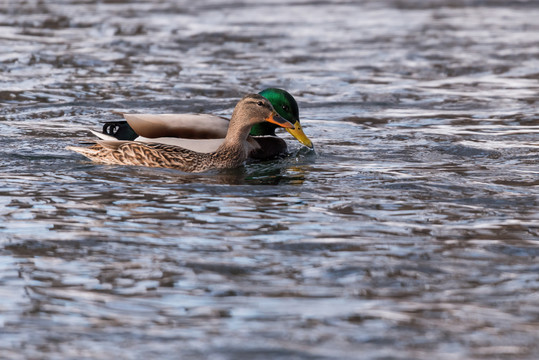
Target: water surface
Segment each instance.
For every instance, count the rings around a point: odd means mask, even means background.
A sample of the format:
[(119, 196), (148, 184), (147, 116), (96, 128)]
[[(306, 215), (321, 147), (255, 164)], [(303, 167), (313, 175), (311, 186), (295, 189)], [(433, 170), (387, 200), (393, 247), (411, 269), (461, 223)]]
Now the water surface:
[[(536, 359), (539, 353), (539, 211), (538, 196), (539, 4), (534, 1), (505, 2), (501, 1), (246, 1), (7, 1), (0, 4), (0, 235), (0, 354), (7, 359), (511, 359)], [(316, 154), (304, 149), (283, 131), (292, 155), (282, 160), (250, 164), (238, 169), (194, 175), (172, 170), (96, 165), (63, 148), (92, 139), (87, 129), (99, 129), (103, 121), (119, 119), (112, 111), (149, 112), (208, 112), (228, 116), (241, 96), (271, 86), (285, 88), (298, 99), (303, 128), (316, 145)]]

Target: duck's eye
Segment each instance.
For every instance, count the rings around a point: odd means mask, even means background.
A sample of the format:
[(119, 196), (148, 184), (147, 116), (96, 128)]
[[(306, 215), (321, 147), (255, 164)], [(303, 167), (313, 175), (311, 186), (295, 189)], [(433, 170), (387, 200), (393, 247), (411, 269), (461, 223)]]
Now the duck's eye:
[(258, 106), (262, 106), (265, 104), (261, 101), (258, 101), (257, 104)]
[(289, 111), (289, 107), (287, 105), (283, 105), (282, 108), (284, 111), (288, 112)]

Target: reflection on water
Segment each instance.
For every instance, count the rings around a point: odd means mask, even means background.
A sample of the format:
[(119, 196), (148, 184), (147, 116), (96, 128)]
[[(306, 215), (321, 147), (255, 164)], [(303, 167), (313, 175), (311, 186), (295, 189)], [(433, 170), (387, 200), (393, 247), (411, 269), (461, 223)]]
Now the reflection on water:
[[(0, 5), (0, 122), (2, 170), (0, 174), (0, 353), (8, 359), (152, 358), (171, 359), (380, 359), (535, 359), (539, 353), (538, 298), (538, 130), (539, 6), (533, 1), (351, 1), (188, 2), (76, 1), (10, 1)], [(113, 111), (150, 112), (211, 112), (228, 116), (241, 95), (271, 86), (284, 87), (298, 98), (304, 131), (315, 141), (316, 155), (302, 148), (283, 132), (293, 152), (287, 158), (220, 172), (188, 175), (174, 170), (94, 165), (64, 147), (92, 139), (87, 129), (100, 129), (102, 121), (118, 119)]]

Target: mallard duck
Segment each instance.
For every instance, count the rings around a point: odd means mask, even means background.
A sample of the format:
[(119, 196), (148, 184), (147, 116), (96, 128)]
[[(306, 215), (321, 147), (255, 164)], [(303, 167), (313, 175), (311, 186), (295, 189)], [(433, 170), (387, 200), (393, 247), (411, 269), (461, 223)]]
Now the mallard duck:
[(109, 140), (101, 140), (89, 148), (68, 146), (67, 149), (75, 151), (94, 161), (106, 164), (133, 165), (173, 168), (188, 172), (200, 172), (212, 169), (234, 168), (243, 164), (251, 151), (256, 151), (260, 146), (249, 134), (251, 127), (256, 124), (269, 122), (285, 128), (293, 129), (294, 125), (280, 116), (274, 109), (269, 100), (258, 94), (251, 94), (244, 97), (236, 106), (233, 112), (224, 141), (215, 152), (207, 153), (198, 152), (177, 146), (159, 143), (145, 143), (133, 141)]
[[(111, 140), (115, 139), (168, 144), (180, 146), (194, 151), (207, 153), (216, 151), (223, 142), (230, 122), (227, 119), (212, 115), (204, 114), (122, 114), (127, 121), (108, 122), (103, 125), (103, 134), (93, 133), (101, 138)], [(258, 93), (270, 101), (274, 108), (280, 116), (294, 124), (294, 129), (287, 129), (300, 143), (312, 149), (313, 145), (309, 138), (303, 132), (299, 119), (299, 109), (294, 97), (284, 90), (275, 88), (269, 88)], [(249, 133), (260, 146), (249, 153), (249, 158), (262, 160), (272, 158), (287, 153), (287, 143), (276, 135), (275, 131), (278, 126), (272, 123), (266, 122), (254, 125)]]

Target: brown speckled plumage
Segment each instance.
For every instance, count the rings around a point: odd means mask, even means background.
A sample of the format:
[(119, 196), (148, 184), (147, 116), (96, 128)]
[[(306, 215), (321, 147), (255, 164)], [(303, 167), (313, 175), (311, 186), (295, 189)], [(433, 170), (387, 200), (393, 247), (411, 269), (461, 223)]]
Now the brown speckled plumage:
[(152, 143), (142, 143), (131, 141), (100, 141), (96, 144), (88, 148), (76, 147), (68, 147), (68, 149), (78, 152), (90, 159), (99, 163), (121, 165), (138, 165), (152, 167), (163, 167), (177, 169), (188, 172), (200, 172), (212, 169), (234, 168), (242, 165), (256, 144), (248, 135), (252, 125), (265, 121), (269, 118), (279, 122), (281, 126), (294, 127), (290, 123), (278, 116), (268, 100), (258, 94), (252, 94), (244, 97), (235, 107), (224, 143), (214, 153), (201, 153), (171, 145)]

